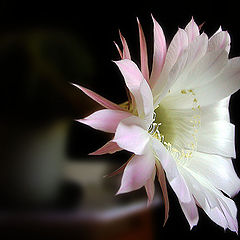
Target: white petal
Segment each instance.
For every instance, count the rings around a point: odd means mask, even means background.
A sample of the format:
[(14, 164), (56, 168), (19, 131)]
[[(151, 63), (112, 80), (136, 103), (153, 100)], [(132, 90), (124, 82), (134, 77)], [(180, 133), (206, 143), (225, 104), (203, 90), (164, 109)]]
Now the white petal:
[(144, 130), (143, 125), (143, 121), (139, 118), (135, 116), (134, 116), (127, 118), (120, 122), (118, 126), (113, 140), (112, 141), (117, 143), (120, 147), (126, 150), (134, 153), (138, 155), (141, 155), (145, 153), (148, 149), (148, 145), (150, 138), (150, 136), (146, 130)]
[(200, 125), (202, 126), (198, 129), (197, 142), (197, 147), (198, 151), (207, 153), (211, 154), (215, 154), (227, 157), (231, 157), (235, 158), (236, 157), (235, 146), (235, 126), (232, 124), (228, 122), (224, 121), (213, 121), (215, 122), (210, 121), (210, 122)]
[(192, 152), (192, 158), (190, 158), (188, 164), (187, 162), (187, 167), (191, 169), (192, 171), (201, 175), (205, 178), (214, 186), (218, 189), (223, 191), (231, 197), (232, 197), (238, 193), (240, 189), (240, 180), (237, 175), (233, 167), (232, 160), (228, 158), (216, 155), (197, 152)]
[(215, 51), (221, 49), (225, 49), (229, 54), (230, 46), (230, 41), (231, 43), (230, 37), (227, 31), (221, 31), (221, 29), (219, 29), (219, 31), (212, 36), (209, 41), (208, 50), (209, 51)]
[(240, 58), (234, 58), (230, 60), (229, 60), (228, 64), (221, 74), (215, 79), (209, 83), (194, 90), (196, 94), (198, 101), (202, 107), (203, 106), (208, 105), (218, 101), (229, 96), (235, 92), (240, 88)]
[(187, 186), (183, 178), (180, 174), (179, 172), (175, 161), (171, 155), (166, 149), (160, 141), (154, 138), (152, 138), (152, 143), (153, 151), (155, 152), (156, 156), (161, 163), (163, 168), (166, 173), (166, 176), (169, 182), (169, 183), (175, 192), (177, 196), (181, 202), (189, 202), (191, 201), (191, 197)]
[(187, 32), (189, 43), (191, 43), (198, 35), (199, 37), (199, 28), (197, 24), (195, 22), (193, 18), (191, 20), (185, 28), (186, 33)]

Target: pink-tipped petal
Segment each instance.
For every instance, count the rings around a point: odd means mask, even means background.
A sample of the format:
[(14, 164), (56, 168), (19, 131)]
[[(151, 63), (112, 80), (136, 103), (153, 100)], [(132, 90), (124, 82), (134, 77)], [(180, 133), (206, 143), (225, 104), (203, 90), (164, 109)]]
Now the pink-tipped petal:
[(149, 140), (149, 136), (148, 132), (143, 129), (143, 121), (139, 118), (135, 116), (132, 116), (128, 118), (121, 121), (118, 126), (113, 140), (112, 141), (117, 143), (121, 148), (134, 153), (138, 155), (142, 155), (143, 154), (148, 150), (149, 146), (148, 147)]
[(127, 42), (126, 40), (121, 33), (119, 29), (119, 35), (122, 43), (123, 49), (123, 59), (131, 59), (131, 57)]
[(114, 43), (116, 47), (121, 58), (122, 60), (123, 58), (123, 54), (118, 45), (114, 40)]
[(138, 112), (138, 116), (146, 120), (146, 127), (148, 128), (152, 121), (153, 109), (153, 99), (151, 90), (148, 84), (144, 78), (141, 72), (138, 68), (136, 64), (130, 60), (126, 59), (123, 60), (115, 62), (119, 68), (124, 78), (126, 84), (128, 88), (134, 97), (136, 103), (136, 107)]
[(118, 125), (120, 121), (131, 116), (131, 114), (127, 112), (123, 111), (107, 109), (103, 109), (95, 112), (89, 116), (83, 119), (77, 120), (78, 121), (82, 123), (92, 127), (92, 128), (106, 132), (113, 133), (115, 132)]
[(162, 166), (160, 162), (158, 161), (156, 161), (156, 165), (158, 178), (159, 183), (162, 191), (164, 203), (165, 209), (165, 217), (163, 227), (166, 223), (169, 215), (169, 202), (167, 189), (166, 180), (165, 174)]
[(111, 154), (116, 153), (114, 152), (120, 151), (123, 149), (121, 148), (117, 145), (118, 144), (112, 141), (110, 141), (108, 142), (103, 146), (97, 150), (89, 154), (90, 155), (98, 155), (109, 154), (107, 153)]
[(148, 62), (148, 58), (146, 42), (143, 30), (138, 18), (137, 19), (139, 32), (140, 48), (141, 67), (141, 71), (144, 77), (148, 82), (149, 80), (149, 75)]
[(122, 110), (123, 112), (123, 109), (118, 105), (110, 101), (96, 93), (88, 89), (76, 84), (72, 83), (72, 85), (76, 87), (82, 91), (91, 98), (98, 103), (104, 107), (107, 108), (115, 110)]
[(155, 167), (155, 158), (150, 150), (143, 155), (135, 155), (129, 162), (124, 170), (123, 177), (122, 176), (121, 186), (117, 194), (120, 194), (130, 192), (138, 189), (146, 185), (147, 181), (151, 178)]
[(151, 178), (148, 179), (145, 185), (145, 187), (148, 198), (147, 206), (150, 206), (154, 198), (155, 189), (155, 185), (154, 183), (156, 172), (156, 168), (154, 168)]
[(189, 43), (191, 43), (198, 35), (199, 37), (199, 27), (195, 22), (193, 18), (191, 20), (185, 28), (186, 33), (187, 32)]
[(152, 70), (150, 80), (150, 86), (153, 87), (158, 79), (159, 79), (164, 63), (166, 55), (166, 52), (167, 50), (165, 37), (163, 31), (161, 27), (158, 23), (154, 18), (152, 15), (152, 18), (154, 26), (154, 44), (153, 63)]

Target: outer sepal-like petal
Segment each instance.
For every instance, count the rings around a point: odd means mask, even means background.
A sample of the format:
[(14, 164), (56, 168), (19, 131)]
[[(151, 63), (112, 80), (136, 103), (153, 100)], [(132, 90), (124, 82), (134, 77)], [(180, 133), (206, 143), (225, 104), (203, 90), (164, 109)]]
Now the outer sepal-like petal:
[(107, 153), (112, 154), (118, 151), (122, 150), (122, 148), (121, 148), (117, 145), (118, 144), (112, 141), (108, 141), (107, 143), (97, 150), (89, 154), (90, 155), (98, 155), (109, 154)]
[(103, 109), (95, 112), (87, 117), (83, 119), (77, 120), (77, 121), (92, 127), (92, 128), (106, 132), (113, 133), (115, 133), (117, 127), (120, 121), (131, 116), (131, 113), (123, 111), (107, 109)]
[(123, 110), (120, 106), (110, 101), (96, 93), (86, 88), (79, 85), (75, 84), (72, 83), (72, 85), (76, 87), (82, 91), (91, 98), (98, 103), (104, 107), (107, 108), (115, 110)]

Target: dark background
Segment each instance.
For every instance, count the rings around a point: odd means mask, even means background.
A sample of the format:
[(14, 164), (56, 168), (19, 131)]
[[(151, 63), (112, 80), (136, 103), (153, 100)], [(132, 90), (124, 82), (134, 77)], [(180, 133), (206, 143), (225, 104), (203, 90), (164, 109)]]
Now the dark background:
[[(127, 39), (133, 60), (139, 63), (139, 52), (138, 33), (136, 17), (138, 17), (143, 27), (149, 48), (149, 56), (152, 52), (152, 25), (151, 13), (162, 27), (168, 41), (173, 37), (178, 27), (184, 27), (190, 20), (192, 16), (198, 24), (205, 22), (202, 29), (210, 36), (221, 26), (228, 31), (231, 37), (231, 48), (230, 57), (240, 56), (239, 6), (235, 3), (218, 1), (218, 3), (201, 1), (188, 3), (181, 1), (176, 2), (150, 1), (127, 2), (121, 1), (30, 1), (10, 1), (0, 1), (0, 37), (3, 44), (0, 48), (5, 44), (5, 38), (18, 39), (27, 32), (46, 32), (55, 39), (66, 37), (65, 50), (60, 49), (53, 54), (58, 69), (57, 74), (64, 77), (60, 81), (48, 82), (48, 77), (44, 78), (44, 82), (37, 85), (35, 94), (31, 94), (27, 91), (30, 85), (24, 80), (27, 73), (32, 66), (31, 60), (23, 58), (21, 54), (4, 53), (9, 57), (7, 64), (4, 57), (1, 68), (2, 76), (0, 80), (1, 86), (1, 98), (2, 120), (6, 122), (19, 122), (23, 125), (41, 125), (50, 119), (54, 119), (67, 117), (71, 119), (83, 117), (96, 108), (94, 104), (71, 87), (67, 82), (74, 82), (87, 87), (115, 102), (120, 103), (126, 99), (123, 81), (119, 71), (111, 60), (120, 59), (113, 43), (115, 41), (120, 44), (118, 33), (119, 28)], [(176, 234), (180, 237), (191, 239), (195, 237), (204, 237), (208, 239), (210, 235), (224, 239), (234, 239), (238, 237), (229, 231), (225, 233), (221, 228), (211, 222), (201, 210), (199, 224), (190, 233), (188, 224), (171, 189), (170, 192), (170, 217), (165, 227), (162, 227), (163, 217), (163, 211), (156, 212), (155, 221), (158, 238), (167, 238)], [(67, 150), (70, 157), (83, 157), (100, 146), (99, 141), (105, 141), (106, 135), (102, 133), (97, 133), (72, 121)], [(234, 163), (238, 175), (240, 174), (239, 151), (239, 112), (240, 94), (236, 93), (232, 97), (230, 104), (231, 121), (236, 125), (237, 135), (236, 133), (237, 158)], [(240, 207), (240, 198), (239, 196), (234, 198), (239, 209)], [(126, 159), (124, 154), (118, 162), (123, 163)], [(69, 53), (79, 52), (73, 57), (68, 57)], [(7, 81), (8, 77), (15, 80), (11, 82)], [(73, 48), (69, 48), (69, 42)]]

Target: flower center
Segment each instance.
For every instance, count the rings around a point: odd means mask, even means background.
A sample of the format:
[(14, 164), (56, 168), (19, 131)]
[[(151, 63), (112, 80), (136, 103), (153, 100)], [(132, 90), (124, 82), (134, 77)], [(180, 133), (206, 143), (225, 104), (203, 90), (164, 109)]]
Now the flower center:
[(192, 157), (192, 152), (197, 150), (197, 138), (198, 130), (200, 126), (200, 107), (193, 89), (184, 89), (180, 91), (182, 97), (187, 97), (192, 103), (192, 108), (189, 110), (176, 110), (164, 108), (160, 103), (159, 107), (155, 111), (153, 118), (153, 122), (149, 128), (148, 133), (159, 140), (171, 154), (176, 161), (181, 164), (187, 163), (188, 159)]

